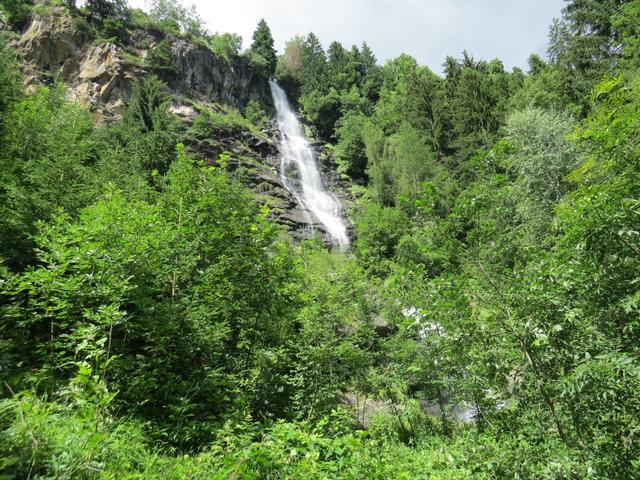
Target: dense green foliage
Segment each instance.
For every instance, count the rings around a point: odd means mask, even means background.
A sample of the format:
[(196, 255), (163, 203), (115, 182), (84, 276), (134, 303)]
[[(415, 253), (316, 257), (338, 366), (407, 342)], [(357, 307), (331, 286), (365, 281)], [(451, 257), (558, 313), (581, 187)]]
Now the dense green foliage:
[[(66, 99), (64, 87), (51, 84), (26, 95), (12, 51), (2, 44), (0, 56), (0, 476), (11, 478), (270, 478), (630, 479), (640, 472), (640, 277), (640, 79), (638, 75), (640, 2), (571, 0), (551, 30), (549, 62), (532, 55), (528, 72), (506, 71), (500, 61), (446, 57), (441, 77), (404, 54), (380, 67), (367, 44), (349, 49), (334, 41), (326, 49), (314, 33), (292, 39), (276, 63), (272, 36), (264, 20), (258, 26), (250, 52), (263, 74), (278, 76), (318, 134), (335, 154), (339, 173), (351, 186), (355, 240), (349, 252), (331, 251), (313, 240), (294, 244), (227, 166), (229, 157), (222, 153), (218, 166), (206, 166), (189, 155), (183, 145), (223, 133), (260, 135), (266, 109), (254, 99), (242, 112), (229, 107), (203, 108), (187, 128), (169, 113), (170, 91), (155, 75), (137, 83), (122, 121), (97, 127), (89, 111)], [(195, 13), (172, 1), (154, 1), (151, 15), (98, 13), (99, 1), (82, 8), (99, 24), (147, 21), (166, 35), (190, 35), (229, 60), (240, 53), (241, 39), (233, 35), (204, 33)], [(171, 48), (159, 41), (147, 62), (161, 78), (170, 62)], [(1, 2), (15, 28), (20, 22), (21, 2)]]
[(217, 33), (211, 37), (210, 42), (212, 50), (216, 53), (228, 59), (228, 58), (239, 55), (242, 44), (242, 37), (236, 34), (228, 33), (221, 34)]
[(270, 78), (275, 72), (277, 61), (276, 52), (274, 48), (274, 41), (270, 30), (265, 20), (261, 19), (253, 35), (253, 41), (250, 48), (250, 51), (264, 59), (266, 67), (266, 73)]
[(100, 22), (104, 22), (108, 20), (114, 20), (125, 19), (128, 12), (125, 1), (123, 0), (86, 0), (86, 7), (90, 20), (96, 20)]
[(200, 17), (193, 6), (189, 7), (185, 7), (179, 0), (151, 0), (150, 17), (165, 29), (171, 32), (178, 33), (182, 32), (192, 36), (198, 37), (206, 35), (206, 31), (203, 24), (204, 22)]

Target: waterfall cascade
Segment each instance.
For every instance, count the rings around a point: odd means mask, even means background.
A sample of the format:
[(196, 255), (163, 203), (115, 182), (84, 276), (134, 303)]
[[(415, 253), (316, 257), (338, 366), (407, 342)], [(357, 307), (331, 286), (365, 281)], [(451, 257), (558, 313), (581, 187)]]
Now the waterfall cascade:
[[(284, 184), (295, 197), (301, 207), (308, 215), (321, 223), (325, 228), (333, 244), (341, 248), (347, 247), (349, 243), (346, 226), (341, 216), (341, 206), (339, 200), (326, 189), (315, 158), (314, 152), (304, 134), (303, 128), (289, 103), (285, 91), (274, 81), (270, 81), (270, 86), (277, 114), (278, 126), (281, 134), (280, 145), (280, 173)], [(313, 223), (313, 219), (309, 217), (309, 223)]]

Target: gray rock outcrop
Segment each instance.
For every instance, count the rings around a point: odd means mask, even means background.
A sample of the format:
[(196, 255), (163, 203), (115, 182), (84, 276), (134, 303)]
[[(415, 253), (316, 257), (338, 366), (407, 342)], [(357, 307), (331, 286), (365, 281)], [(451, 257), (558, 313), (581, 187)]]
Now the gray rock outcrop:
[[(158, 32), (141, 30), (133, 31), (124, 45), (118, 45), (105, 41), (93, 40), (77, 20), (63, 7), (51, 7), (43, 14), (36, 14), (32, 16), (16, 45), (18, 51), (26, 62), (26, 71), (30, 86), (37, 85), (47, 78), (52, 78), (67, 84), (70, 98), (88, 106), (107, 120), (120, 117), (131, 94), (134, 82), (153, 72), (145, 61), (163, 37)], [(218, 102), (243, 108), (251, 98), (265, 98), (266, 82), (246, 57), (237, 57), (229, 60), (216, 55), (205, 47), (178, 37), (167, 37), (172, 54), (171, 63), (166, 70), (156, 72), (167, 83), (174, 94), (205, 102)]]

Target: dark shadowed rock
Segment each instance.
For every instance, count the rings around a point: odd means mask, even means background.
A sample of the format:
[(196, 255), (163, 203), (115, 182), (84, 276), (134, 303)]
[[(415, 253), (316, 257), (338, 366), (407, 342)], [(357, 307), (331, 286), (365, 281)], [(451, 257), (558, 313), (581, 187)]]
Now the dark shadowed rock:
[(380, 316), (374, 316), (372, 320), (374, 329), (377, 335), (384, 338), (390, 336), (397, 330), (391, 326), (387, 321)]
[(229, 60), (216, 55), (204, 46), (192, 43), (184, 39), (177, 38), (171, 40), (173, 54), (172, 73), (166, 76), (169, 85), (172, 90), (196, 96), (212, 101), (243, 108), (251, 98), (264, 98), (267, 94), (267, 85), (264, 78), (256, 68), (252, 66), (249, 59), (245, 57), (236, 57)]

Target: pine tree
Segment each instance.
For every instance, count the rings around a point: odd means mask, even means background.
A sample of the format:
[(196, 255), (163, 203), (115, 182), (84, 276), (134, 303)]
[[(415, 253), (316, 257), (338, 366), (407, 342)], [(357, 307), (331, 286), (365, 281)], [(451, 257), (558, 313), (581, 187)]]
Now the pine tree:
[(360, 57), (364, 67), (364, 73), (367, 74), (374, 70), (377, 64), (377, 60), (373, 52), (366, 42), (363, 42), (360, 51)]
[(347, 89), (350, 85), (350, 80), (347, 70), (349, 59), (349, 53), (339, 42), (335, 41), (330, 44), (327, 53), (327, 68), (330, 85), (339, 90)]
[(277, 60), (276, 52), (274, 48), (274, 41), (269, 27), (264, 19), (261, 19), (253, 35), (253, 42), (250, 49), (253, 52), (263, 57), (266, 62), (266, 71), (269, 76), (273, 76), (276, 70)]
[(326, 70), (327, 62), (325, 53), (318, 37), (312, 32), (307, 35), (301, 50), (302, 62), (302, 68), (300, 74), (300, 78), (302, 85), (302, 90), (304, 94), (314, 90), (321, 92), (325, 92), (327, 85)]
[(341, 73), (344, 69), (348, 60), (347, 52), (340, 42), (334, 40), (329, 46), (327, 53), (328, 68), (332, 74), (336, 74)]
[(551, 65), (559, 67), (570, 77), (573, 91), (571, 93), (576, 101), (582, 101), (592, 88), (606, 73), (611, 71), (618, 61), (622, 50), (621, 32), (616, 29), (615, 19), (621, 14), (623, 5), (634, 3), (627, 0), (568, 0), (561, 20), (554, 20), (550, 30), (550, 43), (548, 52)]

